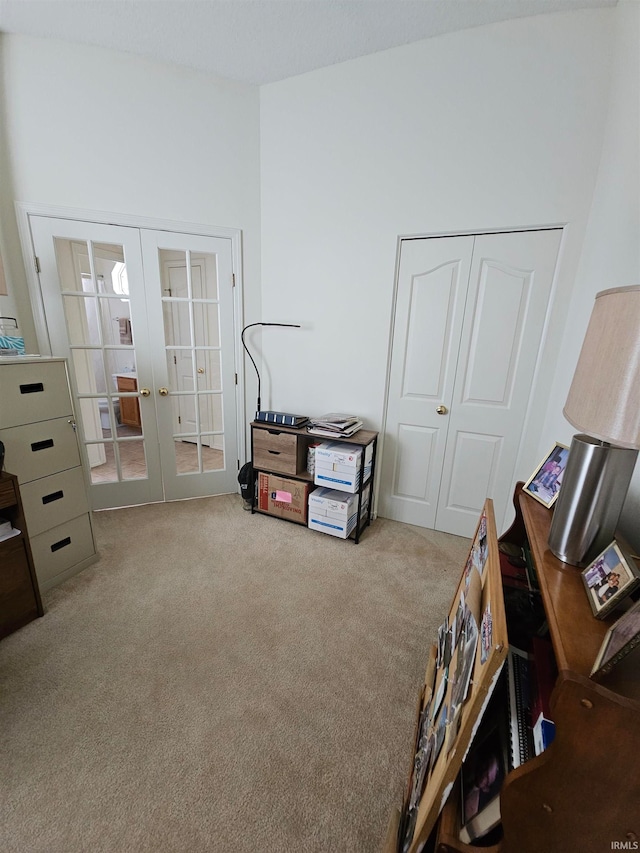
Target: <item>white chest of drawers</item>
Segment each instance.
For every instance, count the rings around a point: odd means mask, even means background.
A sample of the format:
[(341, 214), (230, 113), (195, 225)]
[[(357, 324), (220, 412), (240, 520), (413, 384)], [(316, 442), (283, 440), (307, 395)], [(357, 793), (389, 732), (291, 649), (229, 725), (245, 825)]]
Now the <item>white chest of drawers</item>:
[(44, 591), (62, 582), (96, 560), (97, 556), (76, 432), (65, 359), (27, 358), (0, 358), (0, 438), (5, 446), (5, 470), (18, 476), (32, 552), (40, 589)]

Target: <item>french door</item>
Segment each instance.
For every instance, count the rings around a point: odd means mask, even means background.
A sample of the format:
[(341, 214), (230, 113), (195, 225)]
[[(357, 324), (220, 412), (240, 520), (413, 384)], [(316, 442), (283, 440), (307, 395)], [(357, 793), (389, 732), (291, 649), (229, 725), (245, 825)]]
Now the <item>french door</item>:
[(234, 308), (231, 239), (30, 215), (29, 220), (35, 254), (39, 261), (41, 294), (52, 354), (68, 358), (80, 439), (90, 474), (90, 490), (94, 509), (233, 492), (237, 490), (238, 447), (234, 345)]

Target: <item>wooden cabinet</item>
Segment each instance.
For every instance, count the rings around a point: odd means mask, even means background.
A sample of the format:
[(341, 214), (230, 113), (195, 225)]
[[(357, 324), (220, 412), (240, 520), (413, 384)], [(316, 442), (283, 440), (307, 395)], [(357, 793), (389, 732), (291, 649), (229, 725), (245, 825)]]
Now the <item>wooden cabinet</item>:
[[(120, 411), (120, 422), (124, 425), (135, 427), (141, 427), (141, 420), (139, 402), (138, 398), (134, 397), (119, 397)], [(138, 392), (137, 377), (125, 376), (118, 374), (116, 376), (117, 390), (123, 392)]]
[[(410, 850), (434, 850), (438, 853), (473, 853), (480, 850), (495, 853), (595, 853), (612, 849), (636, 849), (640, 841), (640, 776), (637, 769), (637, 756), (640, 745), (640, 646), (597, 683), (588, 677), (606, 631), (619, 615), (614, 613), (605, 621), (593, 617), (579, 570), (556, 559), (547, 546), (552, 512), (522, 492), (519, 482), (514, 497), (517, 519), (500, 541), (522, 545), (526, 538), (531, 551), (540, 588), (540, 597), (559, 673), (551, 698), (551, 714), (556, 726), (555, 739), (545, 751), (508, 773), (500, 793), (502, 837), (491, 846), (463, 844), (459, 839), (460, 824), (459, 783), (454, 785), (431, 837), (414, 843)], [(391, 828), (385, 851), (399, 850), (399, 843)]]
[(97, 559), (84, 475), (76, 433), (65, 359), (27, 358), (0, 359), (0, 439), (5, 443), (5, 468), (18, 476), (26, 520), (29, 527), (31, 551), (40, 589), (44, 591), (60, 583)]
[[(307, 473), (307, 457), (309, 445), (332, 440), (313, 435), (302, 429), (254, 421), (251, 425), (251, 452), (253, 467), (257, 477), (262, 473), (278, 474), (305, 485), (310, 489), (314, 488), (314, 475)], [(362, 531), (371, 523), (372, 505), (371, 485), (374, 481), (377, 441), (378, 434), (372, 431), (361, 429), (352, 436), (347, 438), (336, 436), (335, 440), (362, 449), (360, 484), (357, 493), (357, 514), (358, 521), (350, 536), (357, 545)], [(366, 450), (371, 448), (371, 473), (365, 478), (364, 474)], [(252, 512), (261, 512), (254, 499), (252, 503)], [(363, 504), (365, 492), (369, 495), (368, 503)]]
[(0, 638), (6, 636), (39, 616), (43, 616), (43, 610), (21, 500), (17, 476), (6, 473), (0, 473), (0, 516), (9, 521), (18, 534), (0, 540)]

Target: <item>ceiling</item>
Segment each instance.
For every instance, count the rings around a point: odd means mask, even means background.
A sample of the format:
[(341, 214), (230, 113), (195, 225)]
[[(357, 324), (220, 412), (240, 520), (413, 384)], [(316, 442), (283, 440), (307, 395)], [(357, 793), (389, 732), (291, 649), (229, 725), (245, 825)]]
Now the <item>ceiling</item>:
[(0, 0), (0, 32), (43, 37), (122, 51), (155, 60), (185, 66), (233, 80), (260, 85), (273, 82), (372, 53), (454, 31), (531, 15), (616, 5), (617, 0)]

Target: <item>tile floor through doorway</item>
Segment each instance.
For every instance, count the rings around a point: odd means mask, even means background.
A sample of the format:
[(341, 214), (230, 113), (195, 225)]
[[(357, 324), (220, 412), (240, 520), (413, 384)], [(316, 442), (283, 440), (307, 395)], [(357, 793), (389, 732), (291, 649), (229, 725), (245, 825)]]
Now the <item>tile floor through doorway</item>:
[[(118, 427), (118, 438), (140, 436), (140, 440), (119, 441), (118, 448), (123, 480), (144, 479), (147, 475), (147, 468), (141, 430), (131, 427)], [(104, 445), (106, 460), (103, 464), (91, 468), (91, 482), (95, 484), (119, 481), (118, 477), (113, 442), (106, 440)], [(175, 440), (176, 468), (178, 474), (198, 473), (197, 445), (191, 442)], [(221, 470), (224, 466), (224, 456), (223, 451), (202, 446), (202, 462), (204, 471)], [(110, 431), (103, 430), (104, 439), (112, 437)]]

